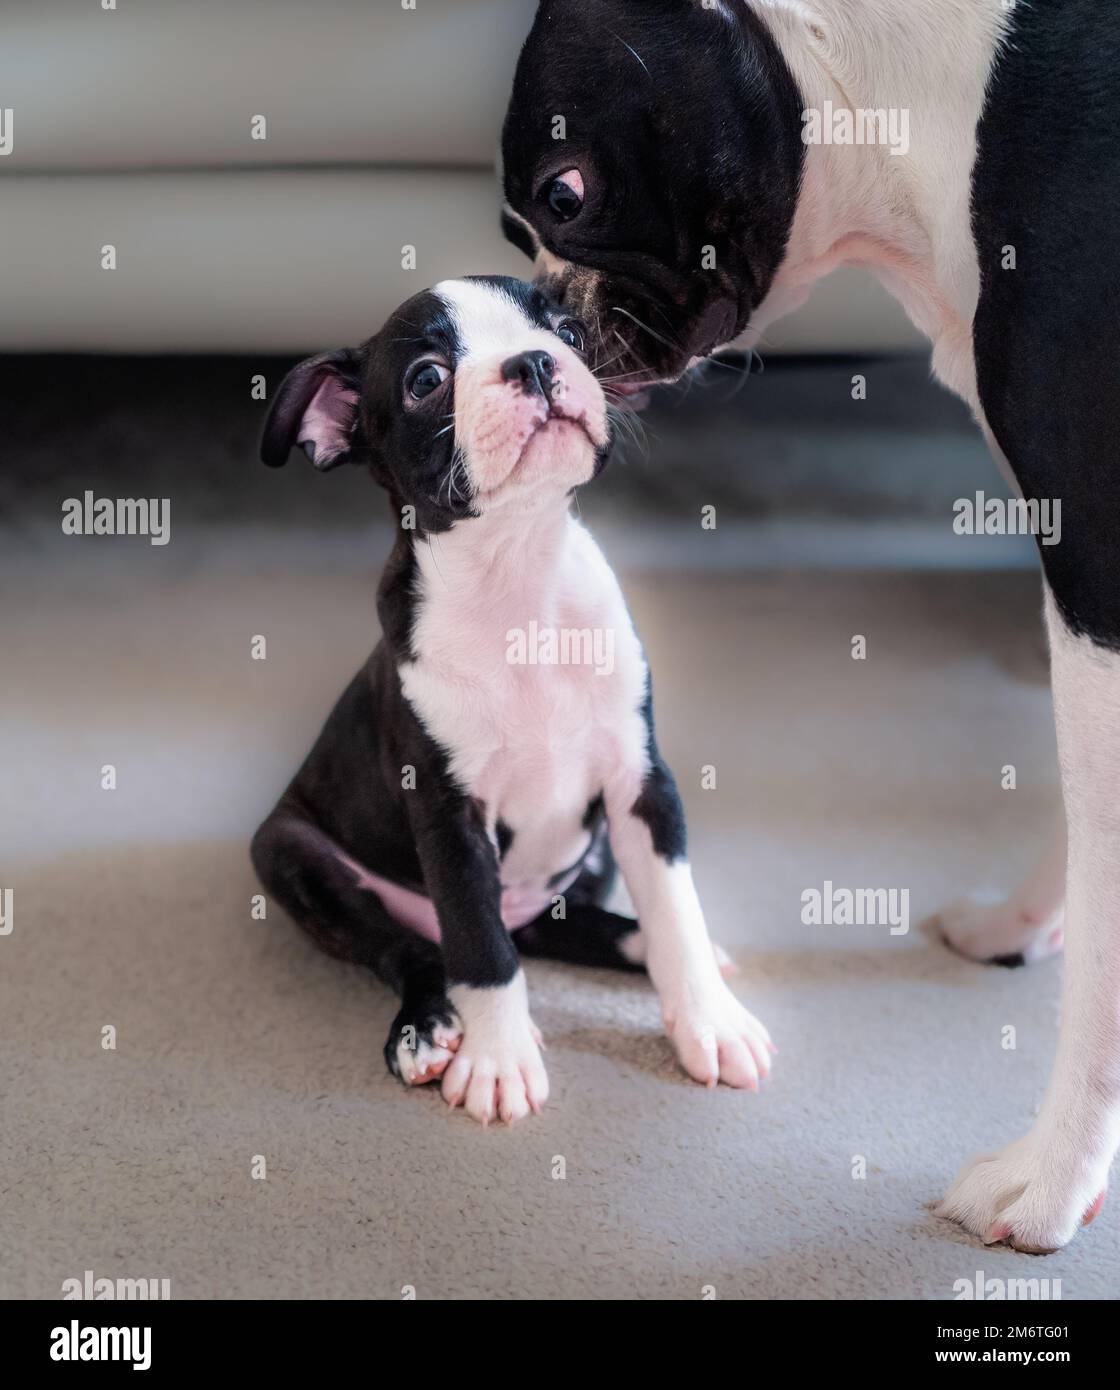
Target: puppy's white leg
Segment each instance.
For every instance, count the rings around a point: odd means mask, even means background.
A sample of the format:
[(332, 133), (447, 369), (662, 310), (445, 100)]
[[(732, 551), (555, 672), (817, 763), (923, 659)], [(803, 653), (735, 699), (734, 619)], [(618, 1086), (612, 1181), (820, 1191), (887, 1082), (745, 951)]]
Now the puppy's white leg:
[(941, 912), (935, 922), (946, 942), (957, 952), (976, 961), (1012, 966), (1035, 963), (1058, 952), (1063, 945), (1067, 838), (1064, 814), (1033, 871), (1008, 899), (992, 903), (970, 898), (953, 904)]
[(737, 1088), (757, 1089), (759, 1078), (768, 1075), (773, 1048), (766, 1028), (746, 1010), (725, 983), (707, 929), (684, 849), (684, 820), (679, 795), (670, 773), (655, 757), (654, 765), (644, 779), (638, 774), (621, 773), (607, 790), (606, 802), (611, 844), (635, 907), (647, 948), (646, 965), (660, 997), (665, 1026), (685, 1070), (696, 1080), (714, 1087), (720, 1081)]
[(1041, 1251), (1060, 1247), (1097, 1211), (1120, 1136), (1120, 830), (1120, 656), (1070, 633), (1047, 594), (1047, 612), (1051, 643), (1055, 712), (1069, 836), (1065, 974), (1060, 1035), (1054, 1067), (1038, 1118), (1027, 1134), (994, 1155), (973, 1160), (959, 1176), (939, 1210), (989, 1242), (1007, 1240), (1021, 1249)]
[(541, 1109), (548, 1097), (548, 1081), (539, 1047), (541, 1037), (529, 1014), (526, 979), (520, 969), (508, 984), (483, 987), (452, 985), (448, 994), (463, 1025), (462, 1043), (443, 1073), (441, 1088), (444, 1099), (453, 1107), (461, 1104), (472, 1117), (485, 1125), (495, 1118), (511, 1123)]

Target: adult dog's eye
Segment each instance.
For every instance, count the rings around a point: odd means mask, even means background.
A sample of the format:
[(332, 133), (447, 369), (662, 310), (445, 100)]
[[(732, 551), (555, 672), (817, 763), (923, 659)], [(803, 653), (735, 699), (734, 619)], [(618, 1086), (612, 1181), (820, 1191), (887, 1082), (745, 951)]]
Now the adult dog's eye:
[(576, 217), (582, 209), (584, 201), (584, 183), (579, 170), (572, 169), (556, 177), (547, 188), (546, 198), (550, 209), (559, 220), (566, 222)]
[(450, 375), (450, 369), (442, 363), (428, 360), (415, 365), (407, 375), (405, 384), (408, 395), (415, 400), (421, 400), (434, 392)]
[(555, 329), (556, 336), (577, 352), (584, 352), (585, 338), (582, 328), (574, 321), (569, 319), (561, 322)]

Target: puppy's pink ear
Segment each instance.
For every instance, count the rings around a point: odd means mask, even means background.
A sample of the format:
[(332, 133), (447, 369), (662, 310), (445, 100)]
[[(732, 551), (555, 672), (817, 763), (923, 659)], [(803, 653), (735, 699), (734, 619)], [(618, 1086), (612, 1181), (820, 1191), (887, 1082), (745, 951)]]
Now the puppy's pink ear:
[(311, 357), (294, 367), (282, 381), (266, 419), (261, 444), (261, 459), (272, 468), (284, 465), (293, 446), (302, 447), (317, 469), (323, 472), (346, 462), (368, 462), (368, 452), (362, 439), (358, 413), (361, 380), (359, 355), (350, 348)]

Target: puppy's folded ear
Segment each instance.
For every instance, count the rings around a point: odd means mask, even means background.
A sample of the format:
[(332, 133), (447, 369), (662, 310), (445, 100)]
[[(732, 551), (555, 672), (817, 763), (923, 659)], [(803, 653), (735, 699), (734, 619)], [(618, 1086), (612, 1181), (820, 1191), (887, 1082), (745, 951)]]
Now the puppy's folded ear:
[(368, 463), (369, 453), (363, 437), (358, 412), (361, 383), (361, 365), (358, 353), (350, 348), (317, 355), (298, 364), (286, 375), (276, 394), (264, 426), (260, 450), (262, 461), (273, 468), (285, 464), (293, 446), (302, 447), (317, 469), (324, 472), (344, 463)]

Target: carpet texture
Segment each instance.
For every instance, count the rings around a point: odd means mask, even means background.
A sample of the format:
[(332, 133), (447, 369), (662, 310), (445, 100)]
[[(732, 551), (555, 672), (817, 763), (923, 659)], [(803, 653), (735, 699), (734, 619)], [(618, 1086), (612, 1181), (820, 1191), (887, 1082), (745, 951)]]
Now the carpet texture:
[[(1120, 1229), (1115, 1202), (1066, 1251), (1042, 1260), (981, 1246), (928, 1213), (965, 1157), (1023, 1132), (1040, 1097), (1056, 1036), (1060, 963), (1009, 972), (958, 960), (919, 929), (921, 918), (964, 890), (1009, 888), (1044, 835), (1057, 795), (1050, 706), (1039, 648), (1040, 591), (1034, 575), (630, 573), (623, 578), (653, 663), (661, 742), (689, 805), (694, 866), (712, 930), (743, 968), (735, 987), (771, 1029), (781, 1053), (762, 1095), (698, 1089), (678, 1073), (645, 980), (536, 962), (527, 966), (534, 1014), (545, 1035), (553, 1097), (541, 1118), (483, 1132), (431, 1090), (407, 1092), (387, 1075), (379, 1054), (395, 1003), (377, 982), (315, 953), (277, 907), (253, 921), (247, 842), (374, 638), (373, 573), (293, 573), (277, 535), (275, 565), (220, 563), (201, 546), (190, 565), (160, 570), (143, 540), (129, 540), (129, 583), (107, 568), (81, 564), (26, 566), (5, 578), (0, 766), (4, 774), (1, 886), (14, 889), (14, 931), (0, 939), (1, 1297), (58, 1297), (69, 1276), (170, 1278), (173, 1298), (258, 1297), (437, 1298), (700, 1298), (707, 1285), (721, 1298), (952, 1298), (955, 1279), (1060, 1278), (1062, 1298), (1114, 1296), (1120, 1288)], [(801, 893), (824, 885), (908, 888), (911, 930), (802, 924)], [(267, 661), (248, 658), (255, 634), (268, 636)], [(867, 636), (867, 660), (851, 660), (852, 635)], [(1016, 765), (1018, 790), (1001, 790), (1003, 765)], [(100, 789), (103, 765), (116, 766), (117, 790)], [(701, 790), (703, 766), (716, 767), (717, 789)], [(1016, 1049), (1000, 1045), (1004, 1026), (1016, 1027)]]

